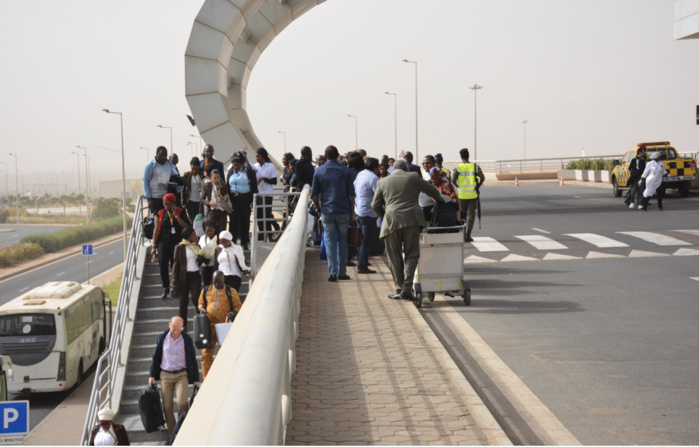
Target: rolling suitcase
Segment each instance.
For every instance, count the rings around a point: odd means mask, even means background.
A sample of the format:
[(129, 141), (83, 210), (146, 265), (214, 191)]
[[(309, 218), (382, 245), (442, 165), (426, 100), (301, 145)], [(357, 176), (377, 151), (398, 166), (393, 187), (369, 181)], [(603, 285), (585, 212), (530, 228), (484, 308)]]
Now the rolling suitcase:
[(194, 318), (194, 327), (193, 332), (194, 342), (195, 346), (199, 349), (210, 349), (213, 347), (211, 341), (211, 327), (209, 318), (204, 314), (197, 314)]
[(155, 432), (165, 425), (165, 421), (161, 403), (160, 393), (155, 385), (145, 387), (139, 392), (138, 401), (139, 409), (141, 418), (144, 428), (147, 433)]

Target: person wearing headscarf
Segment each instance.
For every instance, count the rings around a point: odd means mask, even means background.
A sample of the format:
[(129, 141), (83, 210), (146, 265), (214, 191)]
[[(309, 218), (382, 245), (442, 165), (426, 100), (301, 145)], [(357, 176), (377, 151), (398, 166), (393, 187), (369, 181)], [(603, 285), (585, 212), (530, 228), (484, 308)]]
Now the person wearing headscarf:
[(242, 281), (243, 274), (249, 279), (253, 279), (250, 273), (250, 269), (246, 264), (243, 249), (232, 241), (233, 238), (230, 232), (224, 231), (219, 234), (219, 246), (216, 248), (214, 257), (215, 263), (215, 269), (224, 273), (225, 277), (225, 283), (237, 291), (239, 291)]
[[(257, 162), (253, 165), (257, 178), (258, 189), (260, 194), (273, 194), (273, 185), (277, 185), (277, 178), (278, 174), (265, 148), (261, 147), (257, 149), (255, 156)], [(267, 231), (267, 235), (271, 238), (271, 233), (272, 229), (278, 232), (281, 228), (274, 219), (272, 211), (273, 196), (268, 196), (261, 197), (257, 196), (257, 204), (258, 231)], [(264, 240), (264, 234), (259, 234), (258, 240)], [(264, 217), (265, 221), (261, 221)]]
[(190, 223), (183, 209), (175, 205), (176, 201), (176, 196), (172, 193), (168, 193), (163, 198), (164, 209), (159, 210), (155, 219), (155, 227), (152, 242), (152, 261), (157, 260), (160, 270), (161, 283), (164, 289), (162, 299), (167, 298), (170, 286), (169, 274), (170, 266), (173, 262), (174, 248), (181, 240), (181, 234), (182, 230), (190, 225)]
[(200, 264), (203, 260), (202, 251), (201, 247), (197, 243), (197, 236), (192, 227), (187, 227), (181, 231), (182, 241), (174, 248), (174, 260), (172, 274), (172, 287), (179, 289), (179, 315), (182, 319), (184, 323), (184, 330), (186, 330), (187, 324), (188, 303), (190, 298), (195, 310), (197, 306), (197, 300), (201, 291), (201, 283)]
[(88, 445), (96, 446), (130, 445), (126, 429), (123, 425), (113, 423), (115, 412), (109, 408), (104, 408), (98, 412), (98, 417), (99, 423), (91, 431)]
[(642, 176), (642, 178), (645, 183), (645, 189), (643, 193), (643, 201), (640, 209), (646, 211), (649, 203), (653, 195), (657, 193), (658, 209), (662, 211), (663, 209), (662, 202), (665, 191), (665, 187), (662, 185), (663, 177), (668, 174), (662, 161), (662, 154), (656, 151), (650, 156), (651, 160), (646, 166)]

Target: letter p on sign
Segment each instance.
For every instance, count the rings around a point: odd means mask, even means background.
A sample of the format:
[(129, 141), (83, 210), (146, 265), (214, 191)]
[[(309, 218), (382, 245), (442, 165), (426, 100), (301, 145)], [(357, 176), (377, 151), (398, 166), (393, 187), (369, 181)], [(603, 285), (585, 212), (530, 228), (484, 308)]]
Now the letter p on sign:
[(3, 429), (6, 430), (10, 427), (10, 423), (14, 422), (18, 419), (19, 415), (19, 413), (16, 409), (12, 408), (5, 408), (3, 413)]

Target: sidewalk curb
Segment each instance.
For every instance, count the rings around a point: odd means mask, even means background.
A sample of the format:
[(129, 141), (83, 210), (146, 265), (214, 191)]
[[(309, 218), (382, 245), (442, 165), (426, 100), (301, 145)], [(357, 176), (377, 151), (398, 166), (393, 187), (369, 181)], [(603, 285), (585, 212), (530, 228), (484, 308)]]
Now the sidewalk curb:
[[(18, 268), (18, 270), (3, 274), (0, 274), (0, 282), (25, 273), (35, 269), (41, 267), (77, 254), (81, 253), (82, 244), (81, 244), (59, 250), (59, 252), (46, 254), (36, 259), (29, 261), (23, 267), (21, 263), (18, 267), (9, 267), (7, 270)], [(93, 242), (94, 247), (98, 247), (123, 239), (123, 235), (121, 234), (104, 237), (96, 240), (96, 244), (94, 240)]]
[(400, 300), (401, 304), (407, 308), (407, 312), (420, 334), (431, 347), (432, 352), (453, 384), (462, 391), (461, 397), (474, 421), (486, 438), (489, 445), (514, 445), (463, 374), (452, 358), (427, 324), (413, 303)]

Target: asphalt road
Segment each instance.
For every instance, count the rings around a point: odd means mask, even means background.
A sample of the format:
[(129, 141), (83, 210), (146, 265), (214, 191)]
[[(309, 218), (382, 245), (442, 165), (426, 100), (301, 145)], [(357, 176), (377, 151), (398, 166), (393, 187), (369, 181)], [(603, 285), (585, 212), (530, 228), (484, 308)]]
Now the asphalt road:
[[(652, 206), (647, 212), (628, 209), (606, 189), (546, 184), (534, 184), (515, 187), (495, 186), (483, 190), (483, 230), (473, 232), (477, 243), (467, 244), (465, 274), (472, 287), (472, 305), (466, 308), (461, 300), (438, 297), (434, 303), (424, 305), (422, 313), (448, 346), (471, 380), (487, 388), (493, 384), (475, 367), (445, 321), (448, 312), (465, 320), (508, 366), (582, 444), (699, 444), (699, 386), (695, 380), (699, 365), (699, 308), (696, 301), (699, 294), (699, 198), (695, 192), (684, 200), (669, 192), (662, 213)], [(538, 444), (537, 438), (525, 427), (517, 427), (518, 417), (497, 390), (487, 390), (491, 402), (520, 443)]]
[(29, 235), (45, 233), (51, 233), (66, 227), (61, 225), (30, 225), (5, 223), (0, 225), (0, 248), (4, 248), (16, 244), (24, 237)]
[[(0, 282), (0, 305), (35, 287), (53, 280), (67, 280), (81, 282), (87, 281), (87, 270), (86, 257), (78, 254)], [(69, 396), (73, 390), (68, 390), (60, 393), (41, 393), (28, 396), (20, 395), (10, 395), (10, 400), (30, 400), (30, 431), (40, 423), (43, 419)], [(123, 240), (116, 241), (94, 249), (94, 255), (90, 257), (90, 276), (94, 277), (110, 269), (123, 262)], [(85, 381), (92, 381), (94, 366), (86, 372)], [(82, 425), (85, 421), (71, 421)]]

